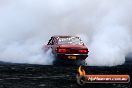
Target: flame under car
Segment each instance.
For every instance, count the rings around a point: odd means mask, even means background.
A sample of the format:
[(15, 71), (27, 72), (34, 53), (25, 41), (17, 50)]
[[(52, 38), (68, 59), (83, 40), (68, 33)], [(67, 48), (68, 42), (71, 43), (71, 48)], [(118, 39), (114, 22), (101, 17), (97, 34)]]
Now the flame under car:
[(54, 62), (54, 64), (58, 65), (63, 64), (67, 64), (80, 65), (84, 65), (86, 64), (85, 60), (88, 56), (88, 52), (89, 52), (87, 47), (84, 44), (80, 38), (76, 36), (52, 36), (47, 45), (44, 46), (44, 50), (46, 51), (50, 49), (52, 50), (52, 53), (55, 59)]

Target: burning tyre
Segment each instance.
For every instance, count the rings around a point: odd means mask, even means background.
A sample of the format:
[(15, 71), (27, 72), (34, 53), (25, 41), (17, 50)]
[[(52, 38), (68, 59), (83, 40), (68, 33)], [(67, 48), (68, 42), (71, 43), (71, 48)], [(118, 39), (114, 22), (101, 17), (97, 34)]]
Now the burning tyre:
[(54, 64), (58, 65), (59, 64), (67, 64), (80, 65), (84, 65), (86, 64), (85, 60), (88, 56), (88, 52), (89, 52), (87, 47), (84, 44), (80, 38), (76, 36), (52, 36), (47, 45), (44, 46), (44, 50), (45, 52), (50, 49), (52, 50), (52, 53), (55, 59)]

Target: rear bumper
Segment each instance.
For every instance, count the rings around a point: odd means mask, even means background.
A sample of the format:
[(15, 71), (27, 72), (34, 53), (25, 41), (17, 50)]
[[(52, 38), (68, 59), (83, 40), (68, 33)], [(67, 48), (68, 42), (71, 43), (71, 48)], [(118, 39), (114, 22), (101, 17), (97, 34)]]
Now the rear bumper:
[[(56, 54), (56, 57), (54, 58), (56, 58), (53, 63), (55, 64), (53, 65), (84, 65), (85, 61), (85, 59), (89, 56), (86, 54)], [(73, 56), (74, 57), (75, 55), (76, 59), (74, 59), (68, 58), (69, 55), (70, 57)]]
[[(88, 54), (56, 54), (55, 57), (56, 55), (56, 59), (60, 59), (69, 60), (76, 60), (80, 59), (85, 60), (88, 56)], [(75, 56), (77, 58), (75, 59), (71, 59), (67, 57), (69, 56)]]

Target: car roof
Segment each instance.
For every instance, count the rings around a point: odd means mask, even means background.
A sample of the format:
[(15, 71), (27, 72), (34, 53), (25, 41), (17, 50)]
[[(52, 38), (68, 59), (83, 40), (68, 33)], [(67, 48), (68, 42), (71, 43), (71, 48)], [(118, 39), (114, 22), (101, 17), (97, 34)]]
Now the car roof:
[(78, 36), (74, 36), (64, 35), (55, 35), (51, 37), (61, 38), (65, 38), (74, 37), (80, 38)]

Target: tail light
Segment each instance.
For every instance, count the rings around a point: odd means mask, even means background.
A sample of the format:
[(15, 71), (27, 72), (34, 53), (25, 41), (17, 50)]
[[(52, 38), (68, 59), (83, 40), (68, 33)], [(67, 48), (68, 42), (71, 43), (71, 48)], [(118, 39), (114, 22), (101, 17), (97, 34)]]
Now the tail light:
[(88, 53), (88, 50), (86, 49), (81, 49), (77, 51), (80, 53)]
[(68, 51), (65, 49), (60, 49), (62, 48), (56, 50), (58, 51), (56, 52), (61, 53), (66, 53)]

